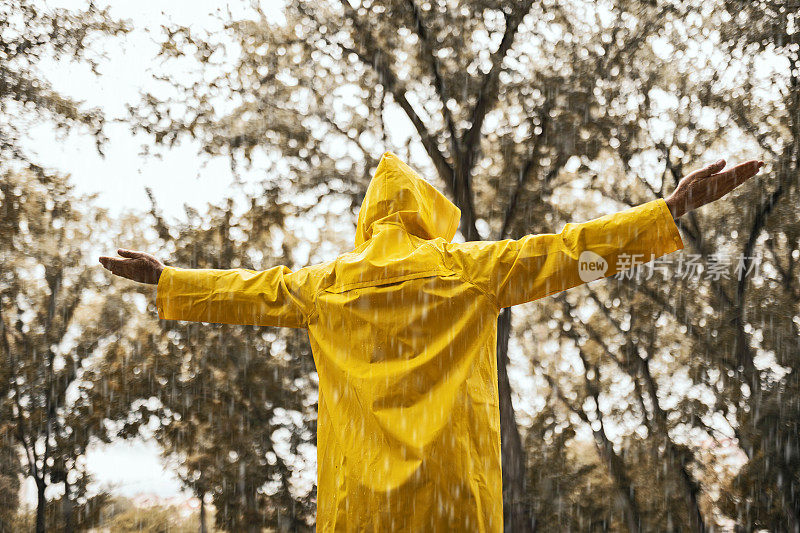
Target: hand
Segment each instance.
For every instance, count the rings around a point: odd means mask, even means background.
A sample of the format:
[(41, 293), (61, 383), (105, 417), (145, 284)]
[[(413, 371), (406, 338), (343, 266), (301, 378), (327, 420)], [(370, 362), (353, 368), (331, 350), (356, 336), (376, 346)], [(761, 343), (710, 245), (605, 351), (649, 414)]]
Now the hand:
[(114, 274), (140, 283), (157, 284), (165, 265), (151, 255), (147, 253), (123, 249), (117, 249), (117, 253), (126, 259), (113, 257), (101, 256), (98, 261), (108, 270)]
[(715, 163), (693, 172), (681, 180), (675, 190), (665, 201), (675, 219), (692, 210), (712, 202), (724, 196), (743, 183), (757, 174), (759, 169), (764, 165), (763, 161), (753, 160), (742, 163), (724, 172), (720, 172), (725, 166), (725, 160), (721, 159)]

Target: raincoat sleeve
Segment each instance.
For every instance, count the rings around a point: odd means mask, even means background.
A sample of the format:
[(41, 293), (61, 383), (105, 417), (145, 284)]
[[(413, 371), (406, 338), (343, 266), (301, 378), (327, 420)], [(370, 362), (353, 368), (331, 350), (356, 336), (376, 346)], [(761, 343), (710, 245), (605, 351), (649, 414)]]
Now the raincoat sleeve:
[(569, 223), (557, 234), (528, 235), (517, 240), (483, 241), (450, 244), (450, 254), (466, 277), (493, 300), (501, 308), (529, 302), (600, 278), (610, 276), (684, 247), (674, 220), (664, 200), (658, 199), (647, 203), (583, 223)]
[(309, 299), (305, 296), (309, 276), (304, 268), (294, 272), (284, 266), (278, 266), (262, 271), (243, 269), (189, 269), (166, 267), (162, 272), (157, 285), (156, 304), (159, 319), (265, 326), (306, 327), (308, 314), (306, 306)]

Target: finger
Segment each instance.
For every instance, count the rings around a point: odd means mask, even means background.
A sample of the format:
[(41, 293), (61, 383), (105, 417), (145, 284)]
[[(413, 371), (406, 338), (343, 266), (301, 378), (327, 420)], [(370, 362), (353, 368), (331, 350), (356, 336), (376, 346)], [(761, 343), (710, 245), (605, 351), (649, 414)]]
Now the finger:
[(716, 162), (709, 165), (693, 173), (697, 178), (705, 178), (714, 174), (720, 171), (724, 168), (726, 163), (724, 159), (721, 159)]
[(102, 265), (108, 270), (112, 270), (117, 267), (117, 262), (119, 259), (114, 258), (105, 256), (101, 256), (99, 260)]
[(757, 174), (760, 167), (759, 161), (753, 160), (738, 165), (724, 172), (709, 177), (710, 182), (708, 184), (709, 190), (713, 198), (719, 198), (727, 194)]
[(142, 252), (140, 252), (121, 248), (117, 250), (118, 254), (124, 257), (131, 258), (138, 258), (142, 256)]
[(740, 164), (732, 168), (723, 174), (727, 174), (729, 175), (725, 178), (734, 188), (743, 183), (757, 174), (760, 167), (759, 161), (755, 160), (751, 160)]
[(129, 267), (130, 259), (123, 259), (107, 257), (101, 257), (101, 262), (103, 266), (113, 274), (124, 277), (130, 277)]

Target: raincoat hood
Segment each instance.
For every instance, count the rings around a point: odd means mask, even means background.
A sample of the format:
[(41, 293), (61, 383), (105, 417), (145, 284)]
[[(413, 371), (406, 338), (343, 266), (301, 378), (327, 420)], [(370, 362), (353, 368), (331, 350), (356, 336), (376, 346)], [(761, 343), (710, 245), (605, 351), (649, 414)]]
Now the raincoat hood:
[(385, 152), (369, 185), (358, 215), (355, 244), (358, 247), (380, 231), (380, 226), (394, 224), (402, 226), (406, 232), (423, 239), (430, 240), (442, 237), (449, 243), (455, 234), (460, 220), (460, 210), (440, 192), (422, 178), (412, 169), (391, 152)]

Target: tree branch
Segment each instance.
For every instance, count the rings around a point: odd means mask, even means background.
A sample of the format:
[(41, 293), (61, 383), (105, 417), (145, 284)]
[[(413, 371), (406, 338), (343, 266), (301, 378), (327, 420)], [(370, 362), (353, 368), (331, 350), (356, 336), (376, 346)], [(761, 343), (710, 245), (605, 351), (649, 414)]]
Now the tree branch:
[(416, 32), (419, 37), (422, 44), (422, 56), (430, 68), (434, 81), (434, 86), (437, 93), (442, 104), (442, 114), (448, 129), (451, 139), (453, 154), (457, 154), (460, 151), (459, 146), (460, 142), (455, 123), (452, 114), (447, 106), (448, 95), (444, 83), (439, 67), (439, 62), (423, 20), (421, 11), (414, 0), (406, 0), (412, 12), (416, 28)]
[(516, 212), (521, 191), (525, 184), (529, 181), (530, 177), (538, 167), (541, 156), (540, 152), (542, 141), (546, 134), (546, 130), (549, 124), (549, 112), (551, 108), (549, 99), (542, 108), (539, 114), (541, 123), (542, 132), (538, 135), (536, 135), (529, 156), (524, 163), (519, 172), (517, 182), (508, 203), (505, 211), (501, 228), (498, 235), (499, 240), (505, 239), (509, 232), (511, 223)]
[(375, 44), (377, 42), (369, 30), (363, 27), (356, 12), (346, 0), (340, 0), (347, 16), (363, 36), (360, 40), (368, 49), (365, 53), (340, 43), (334, 43), (346, 52), (354, 54), (365, 64), (373, 68), (379, 76), (382, 82), (406, 114), (420, 137), (422, 143), (439, 174), (445, 182), (450, 194), (455, 195), (456, 189), (453, 168), (438, 148), (438, 143), (434, 135), (427, 128), (408, 100), (403, 85), (391, 69), (386, 59), (387, 54)]
[(533, 5), (534, 0), (525, 0), (519, 4), (519, 8), (506, 15), (506, 26), (502, 40), (498, 48), (491, 57), (492, 68), (484, 78), (478, 94), (478, 99), (472, 113), (471, 120), (471, 126), (464, 136), (461, 149), (468, 153), (474, 152), (475, 145), (480, 136), (482, 124), (487, 114), (497, 101), (498, 91), (498, 81), (503, 62), (508, 51), (512, 45), (520, 24)]
[(8, 330), (2, 315), (2, 306), (0, 301), (0, 329), (2, 329), (2, 334), (3, 347), (8, 356), (10, 369), (10, 376), (13, 383), (14, 391), (14, 400), (17, 412), (17, 435), (25, 450), (26, 456), (31, 474), (39, 485), (41, 476), (37, 465), (38, 457), (37, 459), (33, 440), (29, 442), (26, 435), (23, 411), (20, 398), (20, 391), (17, 376), (18, 369), (15, 355), (13, 354), (8, 337)]

